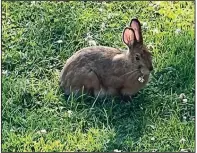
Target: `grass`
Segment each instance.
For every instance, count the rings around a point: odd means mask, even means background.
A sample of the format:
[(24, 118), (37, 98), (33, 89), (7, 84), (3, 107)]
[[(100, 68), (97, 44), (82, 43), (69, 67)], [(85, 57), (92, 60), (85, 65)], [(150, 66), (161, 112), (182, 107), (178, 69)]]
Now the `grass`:
[[(111, 2), (107, 3), (85, 2), (35, 2), (2, 2), (2, 114), (2, 151), (15, 151), (19, 152), (30, 151), (60, 151), (112, 151), (116, 149), (129, 152), (138, 151), (166, 151), (171, 152), (185, 150), (190, 151), (194, 151), (195, 133), (194, 135), (195, 124), (194, 120), (195, 112), (194, 103), (195, 87), (195, 83), (194, 14), (194, 2), (134, 2)], [(124, 103), (114, 98), (110, 98), (98, 99), (85, 96), (77, 97), (71, 94), (69, 98), (64, 97), (63, 93), (59, 88), (59, 73), (65, 62), (74, 52), (83, 47), (88, 46), (87, 33), (90, 34), (97, 44), (115, 47), (126, 48), (121, 41), (121, 33), (124, 27), (129, 24), (130, 19), (136, 15), (143, 24), (143, 33), (146, 44), (153, 47), (152, 52), (154, 56), (154, 72), (148, 85), (138, 93), (132, 101), (128, 103)], [(182, 92), (186, 95), (187, 103), (182, 102), (179, 97)]]

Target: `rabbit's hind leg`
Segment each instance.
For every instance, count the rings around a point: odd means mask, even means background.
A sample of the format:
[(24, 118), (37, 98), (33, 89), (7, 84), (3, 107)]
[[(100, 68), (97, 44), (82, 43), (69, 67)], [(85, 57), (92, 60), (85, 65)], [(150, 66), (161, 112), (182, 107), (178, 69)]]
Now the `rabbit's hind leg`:
[(83, 84), (85, 88), (85, 92), (86, 90), (90, 95), (95, 96), (100, 95), (98, 96), (102, 96), (104, 94), (104, 90), (102, 90), (100, 82), (98, 77), (94, 71), (90, 70), (89, 69), (88, 74), (87, 72), (85, 78), (84, 76)]
[(93, 96), (95, 96), (95, 92), (100, 90), (100, 83), (98, 78), (96, 74), (91, 70), (87, 68), (79, 68), (81, 69), (76, 69), (76, 70), (71, 72), (68, 74), (65, 82), (66, 86), (64, 89), (65, 94), (69, 95), (72, 92), (77, 94), (78, 95), (85, 93), (87, 93)]

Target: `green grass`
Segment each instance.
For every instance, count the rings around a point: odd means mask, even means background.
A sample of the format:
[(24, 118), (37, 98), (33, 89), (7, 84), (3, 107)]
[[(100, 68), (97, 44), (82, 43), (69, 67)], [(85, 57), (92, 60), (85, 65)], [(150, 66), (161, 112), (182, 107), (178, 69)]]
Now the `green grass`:
[[(123, 151), (166, 151), (170, 152), (183, 150), (194, 151), (195, 134), (194, 130), (195, 126), (194, 118), (195, 114), (194, 102), (195, 88), (195, 82), (194, 15), (194, 2), (153, 2), (154, 5), (149, 2), (112, 2), (108, 3), (84, 2), (2, 2), (2, 26), (3, 30), (2, 37), (2, 69), (3, 73), (2, 80), (2, 151), (38, 151), (112, 151), (116, 149)], [(142, 24), (146, 22), (148, 27), (144, 26), (143, 35), (147, 46), (152, 43), (154, 59), (153, 63), (155, 71), (151, 76), (150, 82), (144, 89), (139, 92), (131, 102), (125, 103), (113, 98), (102, 99), (92, 98), (86, 96), (78, 97), (72, 95), (68, 98), (64, 97), (63, 93), (59, 88), (59, 73), (65, 62), (75, 51), (89, 45), (85, 38), (88, 32), (92, 35), (97, 44), (115, 47), (126, 48), (121, 41), (121, 34), (124, 27), (128, 25), (131, 18), (136, 16), (139, 18)], [(183, 103), (178, 96), (182, 93), (186, 94), (187, 103)], [(102, 23), (106, 24), (104, 29), (101, 28)], [(177, 29), (181, 29), (180, 33), (176, 33)], [(62, 40), (62, 43), (57, 43), (58, 40)]]

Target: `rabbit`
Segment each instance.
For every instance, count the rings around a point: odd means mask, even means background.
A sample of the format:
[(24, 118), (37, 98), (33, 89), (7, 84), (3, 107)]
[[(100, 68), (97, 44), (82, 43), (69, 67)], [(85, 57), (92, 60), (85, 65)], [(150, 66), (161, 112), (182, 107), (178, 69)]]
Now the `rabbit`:
[(130, 26), (125, 28), (123, 31), (122, 38), (123, 42), (127, 45), (129, 51), (123, 51), (119, 49), (105, 46), (97, 46), (87, 47), (82, 49), (78, 51), (67, 60), (60, 74), (60, 85), (63, 89), (66, 95), (72, 94), (72, 92), (81, 94), (82, 92), (87, 93), (93, 96), (98, 96), (100, 97), (109, 95), (112, 96), (131, 96), (135, 94), (146, 85), (149, 79), (149, 75), (153, 69), (152, 60), (152, 54), (148, 51), (147, 47), (143, 44), (143, 40), (141, 28), (141, 25), (138, 19), (135, 18), (130, 21)]

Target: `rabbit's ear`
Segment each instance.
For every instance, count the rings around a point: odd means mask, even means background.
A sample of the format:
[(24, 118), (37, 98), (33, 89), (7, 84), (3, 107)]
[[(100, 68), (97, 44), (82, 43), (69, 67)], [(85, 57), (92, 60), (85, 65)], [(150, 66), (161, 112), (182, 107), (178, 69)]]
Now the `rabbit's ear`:
[(142, 43), (143, 45), (143, 40), (142, 36), (141, 25), (138, 19), (132, 19), (130, 23), (130, 26), (134, 31), (137, 42)]
[(123, 32), (123, 36), (122, 37), (123, 41), (128, 47), (132, 47), (136, 40), (134, 30), (132, 28), (128, 27), (126, 27)]

